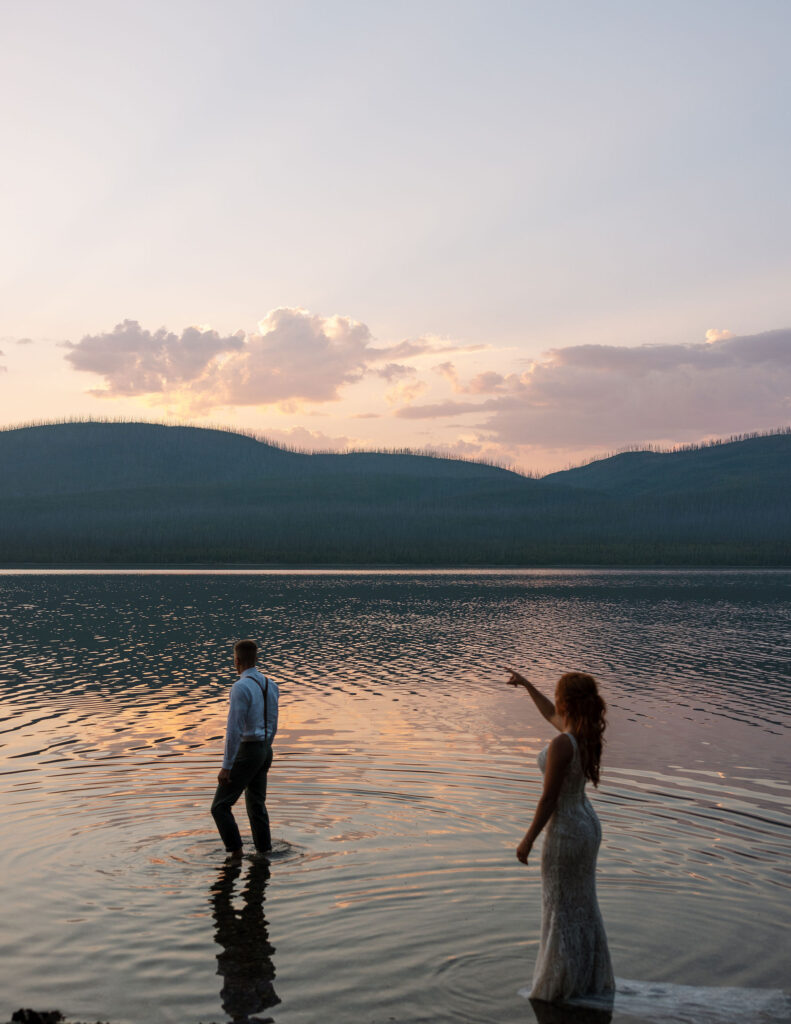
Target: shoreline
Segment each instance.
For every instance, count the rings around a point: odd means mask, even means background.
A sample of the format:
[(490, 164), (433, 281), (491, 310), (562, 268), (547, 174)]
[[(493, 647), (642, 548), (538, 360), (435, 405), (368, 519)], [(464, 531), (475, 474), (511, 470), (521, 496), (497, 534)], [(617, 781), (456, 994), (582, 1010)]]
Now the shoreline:
[(483, 573), (492, 574), (508, 572), (656, 572), (791, 572), (791, 564), (667, 563), (555, 563), (533, 565), (456, 563), (451, 564), (401, 563), (259, 563), (199, 562), (190, 563), (162, 562), (113, 563), (67, 562), (37, 563), (33, 562), (0, 562), (0, 573), (28, 572), (57, 573), (153, 572), (194, 573), (242, 573), (249, 572), (272, 573), (447, 573)]

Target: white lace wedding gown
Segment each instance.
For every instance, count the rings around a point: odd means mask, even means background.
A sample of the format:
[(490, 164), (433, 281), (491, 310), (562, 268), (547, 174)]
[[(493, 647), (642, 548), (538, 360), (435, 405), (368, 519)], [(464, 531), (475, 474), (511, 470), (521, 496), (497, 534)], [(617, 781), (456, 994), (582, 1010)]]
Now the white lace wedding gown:
[[(570, 737), (574, 750), (556, 807), (545, 829), (541, 862), (542, 886), (542, 922), (540, 947), (529, 998), (556, 1002), (583, 995), (605, 994), (614, 991), (615, 984), (604, 926), (597, 900), (595, 881), (596, 860), (601, 838), (601, 826), (597, 815), (585, 793), (586, 778), (583, 772), (578, 744), (572, 733), (565, 733)], [(538, 756), (540, 771), (545, 772), (547, 749)]]

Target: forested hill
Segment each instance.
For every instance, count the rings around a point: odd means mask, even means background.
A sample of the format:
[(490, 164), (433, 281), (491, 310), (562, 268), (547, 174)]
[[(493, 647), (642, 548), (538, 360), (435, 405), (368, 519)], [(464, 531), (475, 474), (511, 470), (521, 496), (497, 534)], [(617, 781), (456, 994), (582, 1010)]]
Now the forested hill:
[(308, 455), (284, 450), (243, 435), (217, 430), (144, 424), (70, 423), (0, 431), (0, 564), (424, 564), (428, 565), (675, 564), (791, 565), (791, 434), (777, 434), (671, 453), (628, 452), (536, 480), (494, 466), (414, 454), (361, 453)]
[(778, 433), (742, 440), (685, 449), (673, 452), (633, 451), (619, 454), (579, 467), (543, 477), (544, 484), (557, 483), (611, 494), (638, 495), (724, 491), (743, 491), (755, 486), (764, 492), (778, 486), (787, 493), (791, 476), (791, 433)]

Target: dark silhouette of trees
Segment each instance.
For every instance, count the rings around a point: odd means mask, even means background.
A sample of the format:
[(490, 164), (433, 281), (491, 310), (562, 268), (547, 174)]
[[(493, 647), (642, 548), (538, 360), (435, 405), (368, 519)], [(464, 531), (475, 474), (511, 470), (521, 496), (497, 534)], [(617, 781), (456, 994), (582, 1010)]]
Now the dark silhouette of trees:
[(4, 564), (203, 564), (646, 565), (783, 565), (791, 563), (791, 432), (787, 430), (665, 452), (633, 450), (538, 479), (492, 465), (411, 452), (318, 454), (290, 451), (248, 435), (212, 429), (133, 423), (67, 422), (0, 431), (0, 561)]

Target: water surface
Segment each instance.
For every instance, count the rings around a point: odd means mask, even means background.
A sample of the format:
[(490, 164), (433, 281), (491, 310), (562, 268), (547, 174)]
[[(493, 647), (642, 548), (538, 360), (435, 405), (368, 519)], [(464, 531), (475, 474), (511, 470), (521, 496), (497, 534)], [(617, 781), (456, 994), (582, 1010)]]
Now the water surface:
[[(524, 693), (504, 686), (507, 665), (517, 666), (549, 692), (559, 672), (576, 667), (598, 675), (611, 710), (602, 786), (592, 796), (604, 826), (598, 888), (617, 975), (665, 986), (654, 1019), (685, 1020), (683, 986), (720, 990), (702, 997), (714, 1020), (744, 1020), (747, 1004), (754, 1020), (783, 1020), (768, 991), (787, 987), (791, 768), (787, 759), (791, 678), (791, 572), (554, 571), (450, 573), (0, 573), (0, 732), (4, 826), (0, 847), (5, 915), (0, 944), (0, 1017), (21, 1005), (62, 1008), (70, 1017), (126, 1024), (241, 1020), (249, 1013), (285, 1024), (460, 1021), (499, 1024), (535, 1019), (519, 989), (529, 982), (541, 924), (538, 850), (525, 870), (513, 855), (541, 788), (535, 757), (552, 735)], [(262, 643), (264, 667), (281, 682), (281, 720), (268, 800), (278, 847), (271, 864), (246, 859), (240, 871), (226, 868), (208, 810), (220, 761), (233, 640), (246, 635)], [(646, 988), (615, 1007), (614, 1022), (645, 1018)]]

